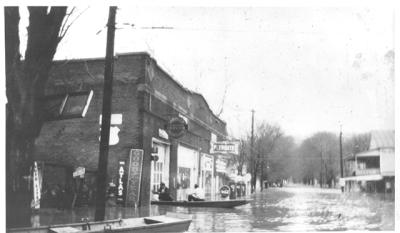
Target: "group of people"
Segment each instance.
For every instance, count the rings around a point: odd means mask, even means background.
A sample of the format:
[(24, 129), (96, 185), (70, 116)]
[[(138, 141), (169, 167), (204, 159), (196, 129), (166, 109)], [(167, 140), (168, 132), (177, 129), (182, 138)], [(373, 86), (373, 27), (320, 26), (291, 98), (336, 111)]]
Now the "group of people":
[(75, 183), (71, 185), (66, 184), (66, 185), (57, 184), (47, 185), (45, 182), (43, 185), (41, 195), (41, 206), (45, 207), (45, 208), (49, 207), (53, 207), (62, 210), (66, 209), (70, 209), (74, 207), (86, 206), (90, 205), (93, 200), (93, 190), (91, 190), (87, 184), (82, 181), (79, 183)]
[[(188, 201), (204, 201), (204, 191), (196, 184), (194, 185), (194, 189), (188, 196)], [(173, 199), (170, 194), (169, 191), (169, 190), (164, 183), (161, 183), (159, 188), (157, 192), (155, 193), (159, 195), (159, 200), (162, 201), (173, 201)]]

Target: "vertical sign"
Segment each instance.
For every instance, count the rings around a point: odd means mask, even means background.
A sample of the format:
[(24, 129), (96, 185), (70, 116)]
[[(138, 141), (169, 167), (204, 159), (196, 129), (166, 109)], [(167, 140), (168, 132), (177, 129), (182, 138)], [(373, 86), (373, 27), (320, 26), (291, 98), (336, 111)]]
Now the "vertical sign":
[(124, 177), (125, 171), (125, 163), (124, 161), (120, 161), (119, 164), (118, 173), (117, 196), (117, 203), (124, 203), (125, 199), (124, 197), (125, 181)]
[(143, 160), (143, 150), (139, 149), (132, 149), (130, 152), (128, 167), (128, 173), (126, 199), (126, 205), (129, 206), (137, 206), (139, 202), (140, 190), (141, 179)]
[(32, 208), (34, 209), (38, 209), (40, 208), (41, 190), (41, 183), (39, 175), (38, 166), (36, 161), (34, 162), (33, 171), (33, 199)]

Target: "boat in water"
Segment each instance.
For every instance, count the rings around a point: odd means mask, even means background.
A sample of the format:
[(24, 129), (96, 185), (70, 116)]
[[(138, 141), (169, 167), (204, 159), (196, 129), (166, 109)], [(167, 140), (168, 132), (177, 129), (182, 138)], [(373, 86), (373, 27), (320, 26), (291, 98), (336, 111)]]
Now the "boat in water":
[(86, 222), (66, 224), (43, 226), (32, 228), (17, 228), (7, 229), (7, 232), (14, 233), (65, 233), (82, 232), (86, 233), (103, 232), (127, 232), (134, 233), (163, 232), (183, 232), (187, 231), (190, 225), (191, 221), (190, 215), (179, 214), (175, 213), (168, 213), (165, 215), (137, 218), (133, 218), (109, 220), (93, 222)]
[(151, 201), (151, 204), (158, 205), (170, 205), (174, 206), (195, 207), (203, 207), (224, 208), (231, 208), (249, 203), (252, 199), (242, 199), (238, 200), (229, 200), (209, 201)]

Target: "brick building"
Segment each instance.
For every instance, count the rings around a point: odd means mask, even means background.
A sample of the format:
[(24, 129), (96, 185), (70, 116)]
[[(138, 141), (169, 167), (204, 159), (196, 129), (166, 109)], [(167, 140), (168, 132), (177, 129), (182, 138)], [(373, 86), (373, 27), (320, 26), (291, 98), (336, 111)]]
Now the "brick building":
[[(129, 53), (116, 55), (114, 66), (114, 77), (112, 103), (112, 113), (117, 119), (118, 123), (112, 124), (118, 135), (117, 144), (109, 146), (108, 167), (108, 182), (117, 182), (119, 177), (119, 162), (128, 160), (131, 149), (140, 149), (144, 151), (140, 191), (139, 205), (147, 205), (153, 196), (152, 191), (156, 190), (160, 182), (166, 183), (169, 188), (174, 199), (182, 199), (186, 198), (187, 191), (197, 183), (204, 189), (207, 195), (213, 195), (218, 188), (215, 183), (215, 169), (216, 157), (210, 154), (210, 141), (216, 141), (227, 140), (226, 123), (213, 114), (203, 96), (185, 88), (164, 71), (148, 53)], [(56, 61), (51, 72), (51, 80), (46, 88), (47, 95), (86, 90), (93, 90), (94, 94), (85, 118), (79, 118), (46, 122), (36, 143), (35, 160), (40, 161), (44, 164), (44, 183), (48, 186), (59, 184), (64, 187), (71, 184), (73, 171), (78, 167), (84, 167), (86, 171), (84, 181), (91, 190), (95, 190), (96, 170), (98, 165), (100, 126), (99, 120), (102, 109), (102, 101), (104, 66), (104, 59), (80, 59), (74, 60)], [(180, 116), (187, 122), (188, 130), (181, 138), (173, 139), (165, 132), (165, 127), (170, 117)], [(158, 161), (152, 160), (152, 152), (158, 154)], [(126, 172), (130, 168), (125, 167)]]

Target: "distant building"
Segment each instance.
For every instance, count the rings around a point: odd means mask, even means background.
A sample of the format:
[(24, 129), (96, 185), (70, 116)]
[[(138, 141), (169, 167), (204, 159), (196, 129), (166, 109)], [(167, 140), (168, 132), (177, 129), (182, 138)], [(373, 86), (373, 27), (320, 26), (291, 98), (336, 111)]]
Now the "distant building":
[(395, 131), (372, 131), (370, 143), (369, 150), (358, 153), (354, 155), (351, 155), (345, 158), (345, 163), (346, 177), (341, 181), (345, 183), (345, 190), (348, 191), (384, 192), (389, 193), (394, 192), (395, 166)]
[[(115, 134), (111, 135), (113, 143), (109, 146), (107, 183), (122, 184), (126, 196), (127, 182), (133, 183), (127, 175), (130, 168), (129, 160), (132, 149), (144, 150), (141, 176), (131, 178), (137, 181), (134, 189), (140, 188), (139, 205), (148, 205), (154, 196), (152, 191), (156, 191), (162, 181), (167, 185), (174, 199), (186, 199), (186, 193), (198, 183), (204, 190), (207, 196), (215, 195), (222, 183), (219, 176), (228, 176), (225, 162), (210, 152), (211, 142), (225, 141), (227, 138), (226, 123), (213, 113), (202, 95), (188, 90), (175, 80), (157, 64), (156, 60), (146, 53), (118, 54), (115, 59), (113, 88), (111, 129)], [(104, 63), (104, 58), (72, 60), (56, 61), (50, 74), (51, 78), (46, 89), (46, 95), (53, 95), (82, 90), (93, 90), (94, 94), (85, 118), (70, 119), (46, 122), (36, 143), (35, 160), (43, 165), (43, 181), (46, 187), (57, 185), (71, 189), (78, 188), (73, 173), (78, 167), (85, 175), (78, 181), (87, 185), (91, 191), (96, 189), (96, 175), (99, 155), (100, 117), (102, 110)], [(167, 131), (166, 126), (172, 118), (183, 119), (189, 128), (180, 138), (173, 138)]]

